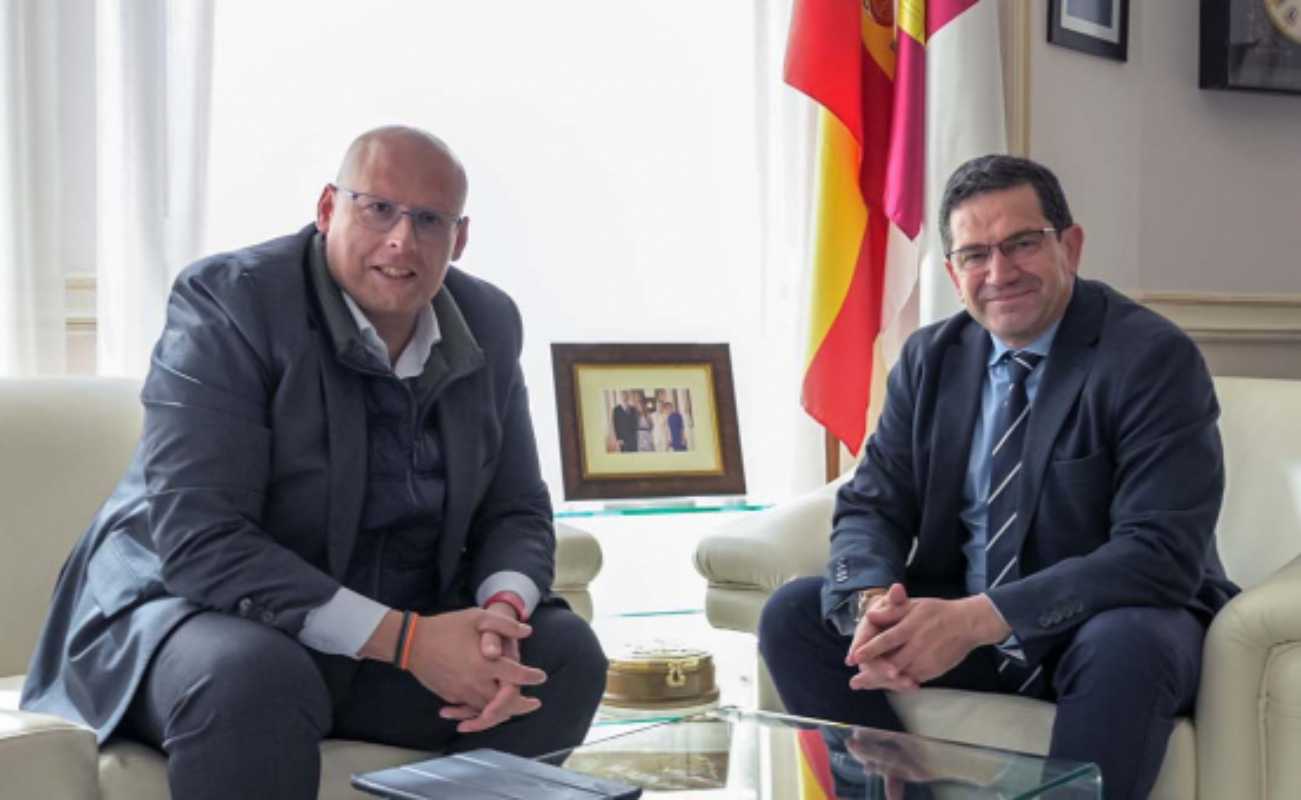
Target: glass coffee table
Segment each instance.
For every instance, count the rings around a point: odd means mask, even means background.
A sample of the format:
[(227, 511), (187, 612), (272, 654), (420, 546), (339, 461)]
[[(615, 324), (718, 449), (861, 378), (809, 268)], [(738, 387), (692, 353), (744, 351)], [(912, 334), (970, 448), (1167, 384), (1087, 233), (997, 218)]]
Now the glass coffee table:
[(1101, 776), (1096, 765), (1062, 761), (896, 733), (726, 707), (695, 715), (652, 722), (609, 722), (595, 726), (586, 744), (545, 756), (544, 760), (588, 775), (612, 779), (642, 787), (646, 798), (751, 798), (755, 800), (858, 798), (1049, 798), (1067, 800), (1101, 797)]

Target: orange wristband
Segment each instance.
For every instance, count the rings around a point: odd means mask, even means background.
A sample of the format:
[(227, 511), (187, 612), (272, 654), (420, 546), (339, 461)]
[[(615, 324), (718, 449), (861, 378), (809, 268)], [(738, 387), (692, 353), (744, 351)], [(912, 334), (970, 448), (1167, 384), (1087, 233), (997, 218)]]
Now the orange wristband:
[(413, 615), (410, 624), (398, 664), (400, 669), (407, 671), (420, 617), (419, 615)]

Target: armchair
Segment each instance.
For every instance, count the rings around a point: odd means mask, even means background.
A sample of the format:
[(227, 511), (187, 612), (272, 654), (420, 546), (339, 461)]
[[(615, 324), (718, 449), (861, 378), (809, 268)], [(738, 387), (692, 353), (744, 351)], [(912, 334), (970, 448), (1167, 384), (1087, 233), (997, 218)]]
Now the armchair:
[[(99, 748), (91, 731), (57, 718), (17, 711), (25, 669), (39, 632), (58, 570), (73, 544), (120, 477), (139, 438), (142, 415), (137, 381), (100, 378), (0, 379), (0, 542), (4, 552), (0, 560), (0, 798), (56, 797), (71, 800), (168, 798), (164, 758), (155, 750), (133, 742), (112, 741)], [(428, 756), (418, 751), (353, 741), (325, 740), (320, 798), (364, 797), (348, 787), (352, 772), (385, 768)], [(593, 610), (588, 586), (601, 567), (601, 551), (594, 537), (558, 523), (556, 592), (567, 599), (576, 612), (590, 619)]]
[[(1214, 379), (1222, 408), (1221, 426), (1227, 474), (1226, 495), (1217, 528), (1217, 544), (1229, 576), (1245, 589), (1213, 621), (1205, 643), (1201, 686), (1194, 716), (1177, 720), (1152, 798), (1232, 797), (1279, 798), (1301, 796), (1301, 680), (1301, 448), (1301, 381), (1221, 377)], [(706, 610), (709, 621), (717, 627), (754, 633), (764, 601), (776, 588), (794, 577), (824, 572), (835, 491), (848, 475), (807, 495), (739, 521), (701, 542), (696, 553), (696, 568), (707, 579)], [(890, 699), (911, 731), (929, 736), (1041, 754), (1046, 753), (1055, 711), (1054, 704), (1025, 698), (943, 689), (924, 689), (910, 694), (893, 694)], [(758, 667), (760, 708), (780, 711), (781, 704), (761, 659)]]

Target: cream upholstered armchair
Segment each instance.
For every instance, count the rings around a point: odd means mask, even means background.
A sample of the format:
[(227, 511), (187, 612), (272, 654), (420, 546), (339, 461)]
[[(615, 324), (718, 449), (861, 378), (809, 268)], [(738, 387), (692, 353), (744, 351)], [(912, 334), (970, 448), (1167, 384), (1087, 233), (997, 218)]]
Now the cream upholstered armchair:
[[(1301, 381), (1216, 377), (1227, 473), (1227, 490), (1217, 529), (1218, 548), (1230, 577), (1245, 589), (1215, 619), (1207, 636), (1200, 693), (1194, 717), (1178, 720), (1152, 797), (1163, 798), (1301, 798), (1301, 576)], [(795, 576), (821, 574), (825, 565), (835, 489), (848, 475), (810, 494), (741, 520), (699, 544), (695, 566), (708, 581), (706, 604), (709, 621), (717, 627), (754, 633), (763, 603), (776, 588)], [(946, 689), (925, 689), (891, 698), (910, 730), (926, 735), (1040, 754), (1047, 750), (1055, 708), (1050, 702)], [(775, 710), (782, 707), (760, 662), (759, 706)]]
[[(168, 797), (164, 759), (154, 750), (132, 742), (111, 742), (100, 749), (91, 731), (50, 716), (16, 711), (24, 673), (42, 623), (59, 566), (127, 466), (140, 432), (142, 412), (137, 381), (98, 378), (55, 378), (51, 379), (0, 379), (0, 800), (46, 797), (64, 800), (149, 800)], [(348, 787), (351, 773), (394, 766), (426, 756), (418, 751), (352, 741), (324, 741), (321, 798), (364, 797)], [(557, 589), (583, 617), (591, 618), (592, 606), (588, 586), (601, 567), (601, 550), (589, 534), (557, 524)]]

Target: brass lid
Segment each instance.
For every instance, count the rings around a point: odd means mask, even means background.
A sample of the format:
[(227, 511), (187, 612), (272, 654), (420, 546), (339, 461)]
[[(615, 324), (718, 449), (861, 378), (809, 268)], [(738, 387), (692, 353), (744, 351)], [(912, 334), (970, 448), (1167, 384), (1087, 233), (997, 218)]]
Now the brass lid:
[(660, 672), (670, 665), (686, 670), (694, 670), (705, 664), (712, 663), (712, 655), (704, 649), (655, 642), (650, 644), (630, 646), (621, 651), (619, 655), (610, 659), (610, 668), (625, 672)]

